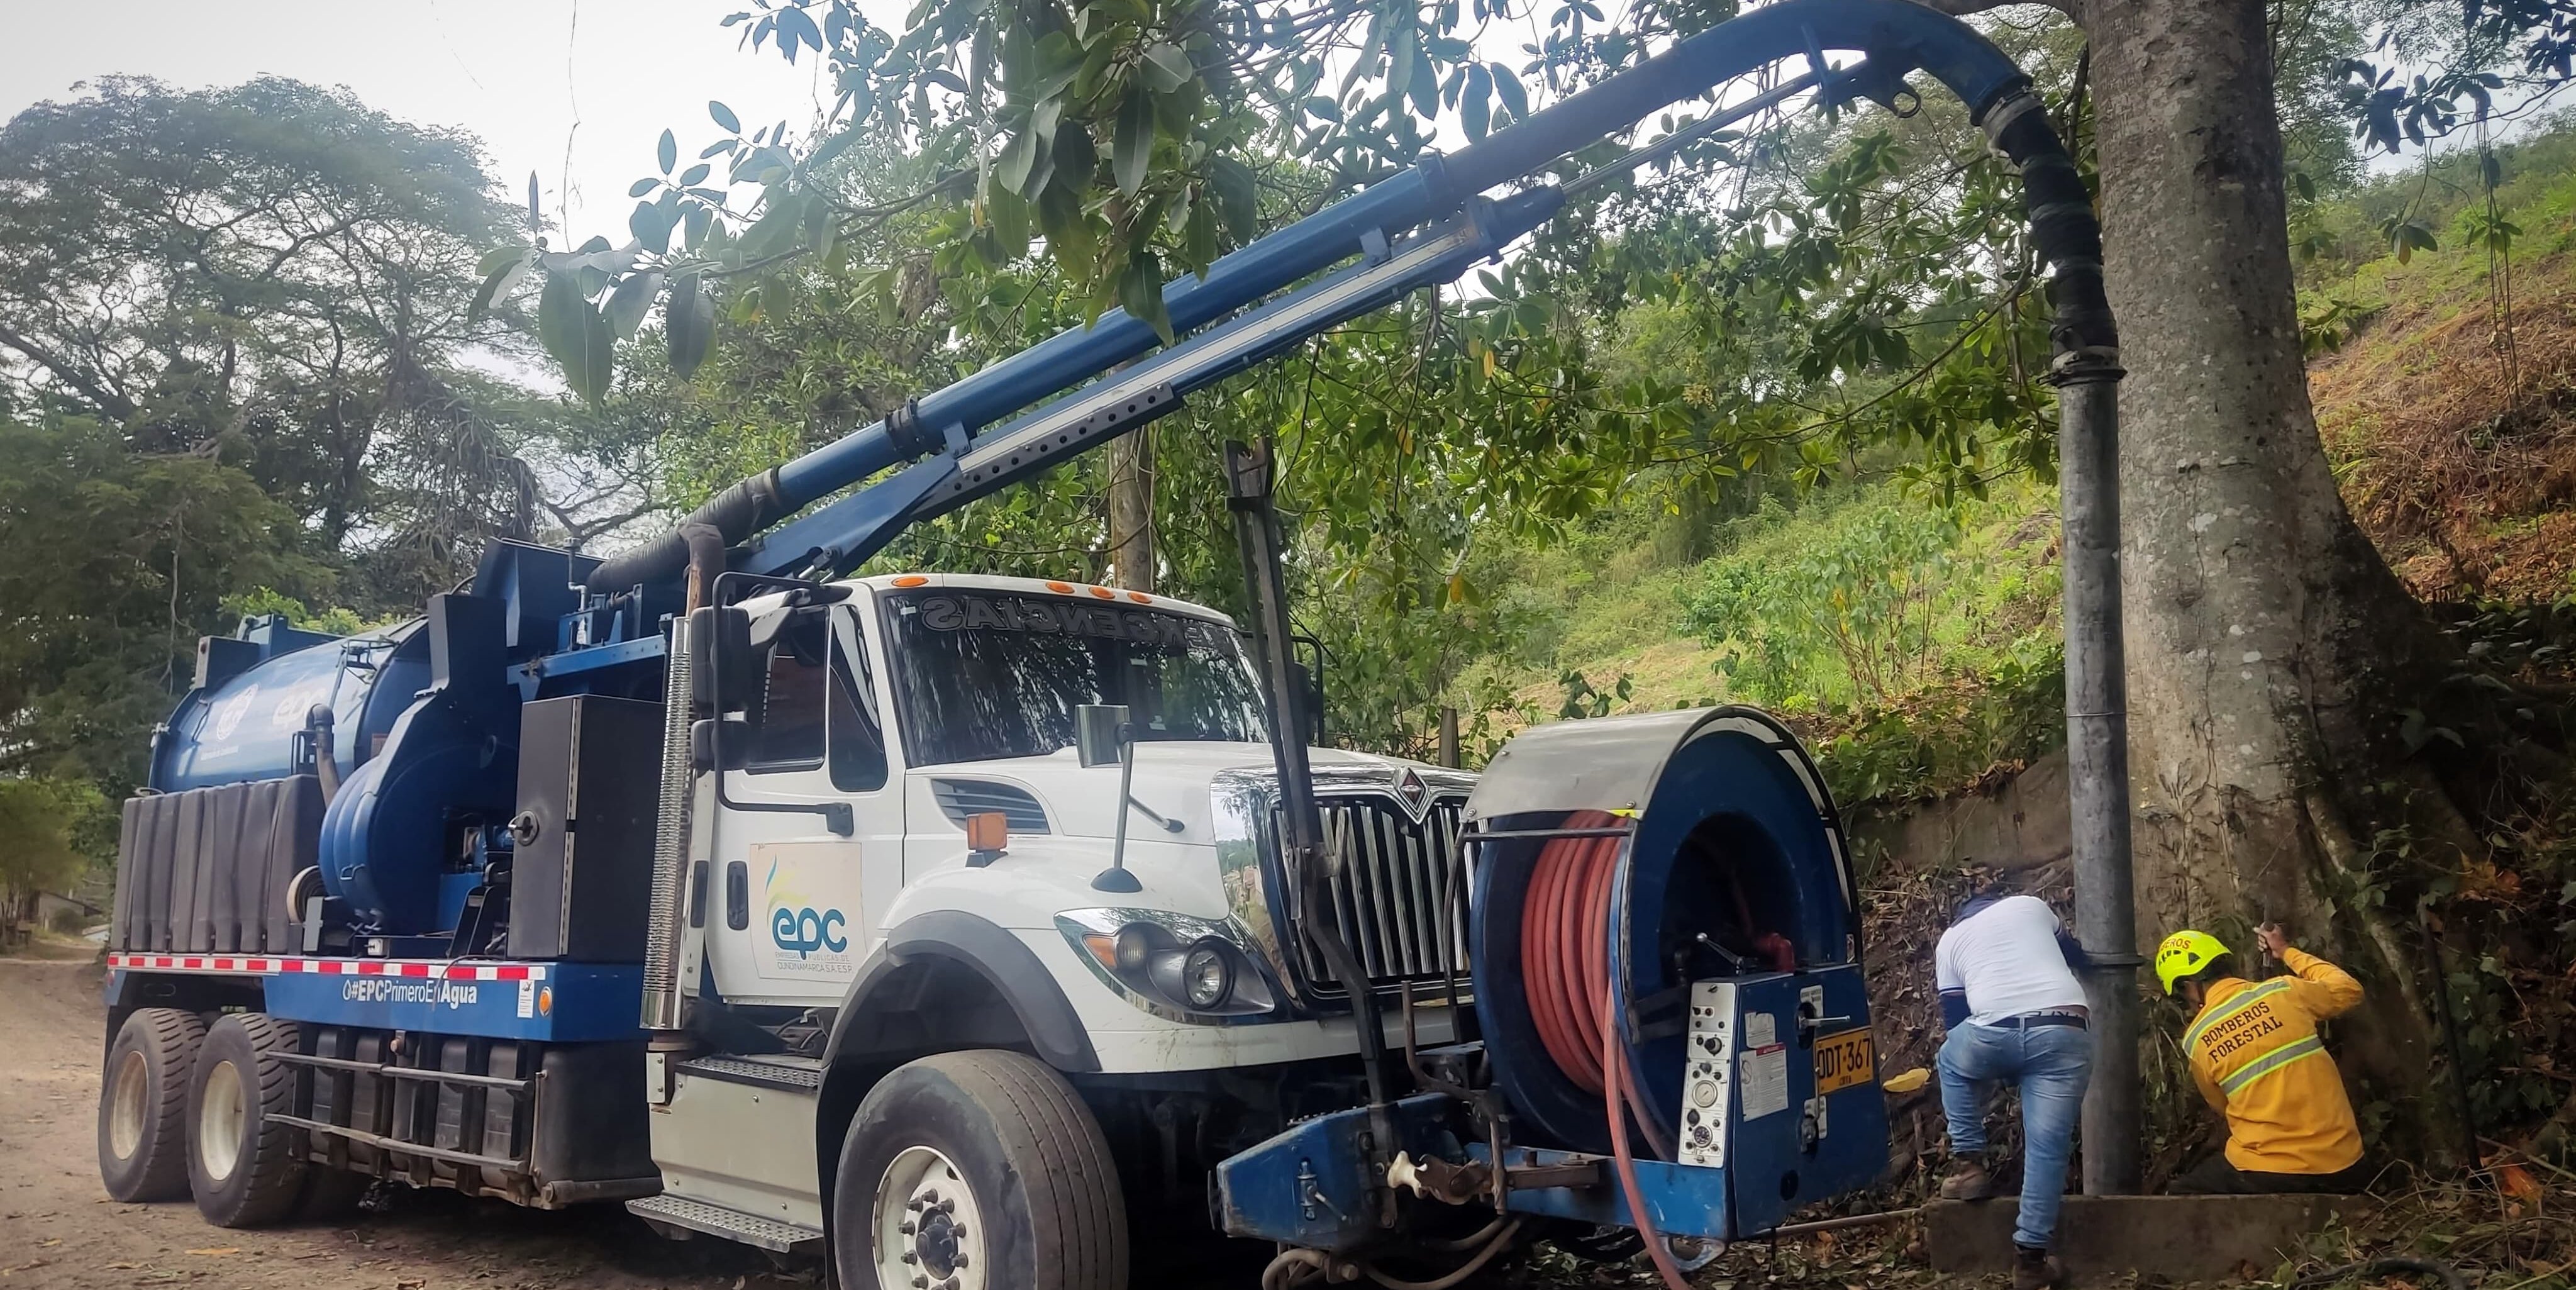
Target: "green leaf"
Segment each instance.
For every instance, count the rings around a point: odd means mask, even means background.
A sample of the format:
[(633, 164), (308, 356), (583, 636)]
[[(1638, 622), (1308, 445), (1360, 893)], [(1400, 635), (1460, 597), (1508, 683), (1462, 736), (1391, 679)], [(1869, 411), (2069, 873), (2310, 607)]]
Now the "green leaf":
[(1218, 220), (1215, 201), (1201, 200), (1189, 203), (1183, 234), (1185, 253), (1192, 264), (1203, 267), (1213, 262), (1218, 253)]
[(1033, 129), (1024, 129), (1009, 140), (997, 159), (994, 177), (1005, 191), (1024, 195), (1029, 192), (1028, 179), (1040, 151), (1038, 136)]
[(825, 48), (822, 33), (809, 15), (797, 8), (782, 8), (777, 11), (779, 43), (781, 51), (791, 64), (795, 62), (799, 49), (799, 42), (818, 50)]
[(818, 169), (827, 165), (858, 140), (859, 132), (854, 128), (846, 128), (826, 139), (809, 154), (805, 163), (809, 169)]
[(522, 262), (526, 258), (529, 248), (517, 245), (497, 247), (487, 252), (478, 260), (477, 273), (488, 277), (508, 266)]
[(666, 176), (670, 174), (676, 164), (677, 156), (677, 147), (675, 135), (671, 130), (666, 129), (661, 135), (657, 147), (657, 156), (660, 172)]
[(1487, 64), (1498, 97), (1516, 121), (1529, 115), (1529, 106), (1526, 91), (1513, 72), (1499, 64)]
[(741, 249), (745, 260), (756, 260), (785, 251), (796, 245), (805, 220), (811, 195), (803, 192), (774, 192), (763, 214), (742, 236)]
[(804, 208), (803, 235), (805, 245), (818, 256), (828, 255), (838, 232), (838, 227), (831, 204), (817, 196), (809, 196)]
[(1224, 224), (1238, 244), (1247, 243), (1258, 235), (1258, 198), (1254, 175), (1248, 167), (1232, 157), (1220, 156), (1211, 163), (1210, 176)]
[(677, 207), (655, 202), (639, 202), (630, 216), (629, 227), (631, 235), (644, 248), (658, 254), (667, 253)]
[(639, 178), (630, 187), (630, 198), (642, 198), (656, 187), (658, 181), (650, 178)]
[(741, 127), (739, 119), (731, 109), (721, 102), (711, 100), (708, 105), (710, 116), (717, 125), (729, 132), (739, 134)]
[(613, 376), (614, 340), (607, 319), (583, 296), (573, 274), (549, 273), (540, 297), (538, 328), (540, 342), (564, 373), (568, 385), (583, 401), (596, 405), (604, 395)]
[(1441, 88), (1438, 79), (1425, 68), (1422, 74), (1413, 77), (1409, 89), (1415, 113), (1427, 121), (1436, 118), (1439, 112)]
[(1407, 10), (1404, 26), (1388, 35), (1385, 44), (1388, 66), (1385, 78), (1385, 92), (1391, 97), (1402, 96), (1410, 87), (1415, 74), (1418, 55), (1418, 33)]
[(711, 165), (703, 162), (693, 166), (682, 175), (679, 182), (681, 187), (693, 187), (705, 181), (711, 172)]
[(1147, 176), (1155, 138), (1155, 124), (1150, 95), (1142, 86), (1131, 88), (1119, 113), (1113, 151), (1113, 171), (1120, 193), (1132, 198), (1140, 191)]
[(1196, 78), (1196, 70), (1185, 51), (1171, 42), (1160, 42), (1148, 48), (1145, 55), (1146, 72), (1155, 90), (1162, 93), (1171, 93)]
[(1480, 140), (1486, 136), (1490, 127), (1490, 98), (1493, 86), (1491, 75), (1482, 64), (1472, 64), (1467, 69), (1459, 101), (1462, 125), (1470, 140)]
[(714, 325), (714, 301), (703, 289), (697, 274), (685, 274), (671, 280), (666, 311), (666, 328), (670, 349), (670, 362), (675, 375), (683, 380), (689, 379), (703, 362), (710, 348)]
[(614, 336), (620, 341), (632, 338), (637, 332), (653, 301), (661, 293), (665, 277), (659, 270), (630, 274), (620, 282), (610, 297), (606, 312)]
[(543, 226), (538, 178), (536, 172), (532, 170), (529, 178), (527, 190), (527, 207), (529, 219), (529, 226), (532, 233), (541, 230)]
[[(469, 305), (467, 320), (469, 325), (481, 321), (495, 302), (505, 300), (510, 290), (527, 269), (529, 263), (526, 248), (502, 248), (485, 256), (486, 275)], [(507, 251), (507, 258), (495, 260)]]
[(1150, 250), (1138, 250), (1120, 276), (1117, 286), (1119, 303), (1130, 315), (1148, 323), (1166, 346), (1174, 344), (1176, 339), (1162, 295), (1163, 279), (1158, 257)]
[(1032, 113), (1028, 126), (1007, 145), (998, 162), (999, 176), (1004, 186), (1014, 193), (1033, 199), (1051, 175), (1052, 166), (1040, 164), (1052, 158), (1053, 144), (1063, 105), (1062, 99), (1050, 98), (1040, 102)]

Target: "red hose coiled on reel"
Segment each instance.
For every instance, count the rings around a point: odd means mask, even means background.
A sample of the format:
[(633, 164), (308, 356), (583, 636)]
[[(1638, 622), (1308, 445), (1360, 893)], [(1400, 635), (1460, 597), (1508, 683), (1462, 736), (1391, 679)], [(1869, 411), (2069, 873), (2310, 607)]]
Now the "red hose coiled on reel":
[[(1610, 918), (1621, 837), (1557, 837), (1545, 843), (1534, 866), (1522, 913), (1521, 946), (1526, 1001), (1542, 1044), (1563, 1074), (1581, 1090), (1602, 1096), (1620, 1182), (1629, 1200), (1630, 1215), (1660, 1276), (1671, 1290), (1689, 1289), (1642, 1205), (1627, 1133), (1631, 1110), (1657, 1156), (1670, 1158), (1669, 1147), (1656, 1139), (1628, 1066), (1615, 1017), (1612, 981)], [(1617, 818), (1602, 811), (1578, 811), (1562, 821), (1565, 829), (1600, 829), (1616, 826)]]

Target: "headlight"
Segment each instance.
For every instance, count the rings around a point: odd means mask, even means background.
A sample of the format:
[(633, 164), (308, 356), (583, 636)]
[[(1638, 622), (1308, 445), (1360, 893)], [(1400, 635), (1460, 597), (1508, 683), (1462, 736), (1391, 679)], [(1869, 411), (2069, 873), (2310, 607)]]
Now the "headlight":
[(1234, 986), (1234, 974), (1229, 951), (1222, 946), (1203, 943), (1187, 951), (1182, 966), (1182, 980), (1185, 997), (1192, 1007), (1202, 1010), (1212, 1010), (1221, 1006), (1231, 997)]
[(1058, 926), (1106, 980), (1153, 1010), (1179, 1013), (1185, 1017), (1236, 1017), (1273, 1011), (1276, 1001), (1264, 977), (1232, 937), (1226, 923), (1158, 911), (1108, 909), (1069, 911), (1058, 916)]

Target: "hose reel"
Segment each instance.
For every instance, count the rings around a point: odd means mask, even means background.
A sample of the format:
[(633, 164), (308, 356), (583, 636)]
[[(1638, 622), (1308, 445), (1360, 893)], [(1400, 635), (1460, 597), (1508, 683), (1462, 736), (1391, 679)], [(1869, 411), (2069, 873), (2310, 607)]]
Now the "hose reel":
[(1614, 1145), (1603, 1096), (1609, 1079), (1624, 1068), (1636, 1135), (1663, 1159), (1683, 1135), (1684, 1020), (1691, 982), (1856, 960), (1859, 948), (1852, 881), (1839, 823), (1813, 764), (1788, 729), (1754, 709), (1723, 708), (1566, 722), (1526, 731), (1496, 756), (1465, 810), (1478, 846), (1470, 929), (1477, 1012), (1494, 1079), (1515, 1116), (1515, 1137), (1532, 1144), (1607, 1155)]

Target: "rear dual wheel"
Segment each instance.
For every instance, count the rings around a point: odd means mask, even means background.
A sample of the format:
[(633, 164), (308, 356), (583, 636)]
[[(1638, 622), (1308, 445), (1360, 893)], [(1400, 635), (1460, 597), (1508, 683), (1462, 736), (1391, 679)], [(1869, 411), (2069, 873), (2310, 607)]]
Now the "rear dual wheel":
[(848, 1129), (836, 1171), (832, 1210), (838, 1278), (845, 1290), (1120, 1290), (1127, 1285), (1128, 1253), (1123, 1200), (1105, 1138), (1087, 1107), (1057, 1072), (1023, 1053), (983, 1050), (930, 1056), (899, 1068), (872, 1087)]
[(102, 1181), (111, 1198), (125, 1202), (173, 1200), (188, 1193), (188, 1100), (196, 1057), (207, 1031), (195, 1013), (165, 1008), (145, 1008), (128, 1015), (109, 1050), (102, 1082), (96, 1142)]
[(307, 1171), (304, 1131), (277, 1118), (294, 1114), (295, 1066), (278, 1055), (297, 1050), (297, 1027), (261, 1013), (227, 1014), (208, 1031), (198, 1053), (187, 1104), (189, 1185), (202, 1215), (220, 1227), (255, 1227), (291, 1217), (303, 1196)]

